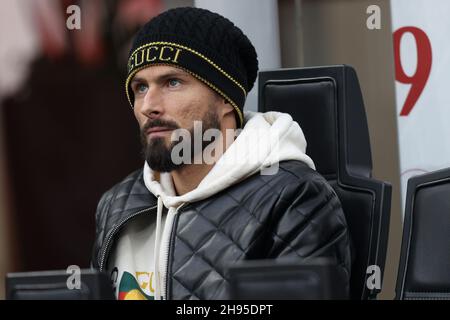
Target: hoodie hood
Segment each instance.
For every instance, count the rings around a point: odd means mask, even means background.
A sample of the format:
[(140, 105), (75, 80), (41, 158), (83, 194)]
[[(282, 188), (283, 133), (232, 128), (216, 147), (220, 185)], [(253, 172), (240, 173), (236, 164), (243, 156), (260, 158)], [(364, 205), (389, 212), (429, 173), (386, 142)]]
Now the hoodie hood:
[(312, 159), (306, 155), (306, 148), (307, 144), (302, 130), (297, 122), (296, 123), (288, 113), (272, 112), (261, 113), (246, 111), (244, 115), (246, 124), (235, 140), (228, 148), (201, 182), (197, 188), (181, 196), (176, 195), (170, 173), (160, 173), (160, 183), (155, 178), (154, 172), (150, 168), (146, 162), (144, 166), (144, 182), (150, 192), (161, 199), (163, 203), (167, 208), (179, 206), (184, 203), (197, 201), (207, 198), (236, 183), (258, 172), (264, 175), (271, 175), (277, 172), (279, 162), (287, 160), (298, 160), (303, 162), (311, 168), (315, 169)]

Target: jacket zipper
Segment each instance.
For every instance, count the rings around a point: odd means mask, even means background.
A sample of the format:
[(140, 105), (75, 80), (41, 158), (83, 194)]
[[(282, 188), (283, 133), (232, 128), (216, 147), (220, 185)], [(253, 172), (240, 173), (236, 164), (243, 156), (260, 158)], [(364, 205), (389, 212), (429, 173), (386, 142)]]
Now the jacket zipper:
[(171, 244), (174, 232), (175, 227), (174, 227), (177, 221), (182, 208), (184, 207), (186, 203), (183, 203), (178, 209), (173, 220), (169, 239), (167, 246), (168, 246), (167, 254), (165, 258), (167, 262), (166, 261), (165, 280), (165, 287), (164, 294), (165, 300), (168, 300), (169, 286), (169, 275), (168, 277), (169, 271), (169, 258), (171, 251)]
[(110, 246), (110, 244), (113, 238), (119, 229), (126, 223), (131, 219), (143, 213), (151, 210), (156, 208), (157, 206), (156, 204), (155, 206), (144, 209), (134, 213), (128, 216), (117, 224), (114, 227), (107, 238), (105, 245), (99, 260), (99, 271), (103, 271), (106, 256), (109, 254)]

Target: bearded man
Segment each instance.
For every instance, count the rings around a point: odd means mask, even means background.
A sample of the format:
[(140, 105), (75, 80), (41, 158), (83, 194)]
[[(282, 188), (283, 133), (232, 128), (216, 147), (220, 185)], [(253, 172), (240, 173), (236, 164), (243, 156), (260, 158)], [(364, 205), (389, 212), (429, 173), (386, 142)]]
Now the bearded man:
[(351, 265), (350, 241), (346, 221), (338, 197), (323, 177), (314, 170), (314, 163), (306, 153), (306, 142), (300, 126), (288, 114), (273, 112), (263, 113), (243, 112), (246, 95), (252, 88), (257, 77), (258, 63), (255, 48), (239, 28), (222, 16), (200, 8), (177, 8), (165, 12), (149, 21), (136, 35), (129, 57), (126, 93), (140, 127), (145, 161), (143, 168), (133, 173), (104, 194), (99, 203), (96, 215), (96, 235), (92, 263), (94, 267), (112, 274), (118, 299), (230, 299), (230, 289), (228, 267), (241, 260), (273, 259), (300, 263), (312, 257), (327, 257), (338, 265), (341, 278), (349, 282)]

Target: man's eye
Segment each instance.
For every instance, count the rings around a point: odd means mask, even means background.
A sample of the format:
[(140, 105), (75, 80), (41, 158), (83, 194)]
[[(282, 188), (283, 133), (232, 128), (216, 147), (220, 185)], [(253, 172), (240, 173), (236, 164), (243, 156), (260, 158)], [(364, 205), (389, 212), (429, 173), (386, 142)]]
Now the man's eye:
[(145, 93), (148, 88), (147, 85), (143, 84), (140, 84), (136, 85), (135, 89), (136, 93)]
[(180, 85), (181, 83), (179, 79), (169, 79), (168, 83), (169, 87), (176, 87)]

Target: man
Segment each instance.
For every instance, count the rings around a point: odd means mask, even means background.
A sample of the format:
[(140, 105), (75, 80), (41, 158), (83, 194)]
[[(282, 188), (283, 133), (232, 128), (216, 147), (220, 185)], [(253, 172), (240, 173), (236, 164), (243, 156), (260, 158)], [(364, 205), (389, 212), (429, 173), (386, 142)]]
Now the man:
[(206, 10), (195, 8), (177, 8), (165, 12), (148, 22), (137, 34), (129, 56), (126, 92), (140, 127), (146, 165), (103, 195), (96, 212), (96, 237), (92, 265), (112, 275), (118, 299), (225, 299), (230, 297), (228, 267), (239, 260), (274, 259), (302, 262), (311, 257), (328, 257), (341, 267), (341, 276), (348, 281), (350, 276), (350, 247), (346, 221), (336, 194), (323, 178), (315, 172), (313, 161), (305, 154), (306, 142), (300, 127), (289, 115), (281, 113), (243, 113), (245, 98), (255, 82), (258, 66), (255, 49), (246, 36), (226, 18)]

